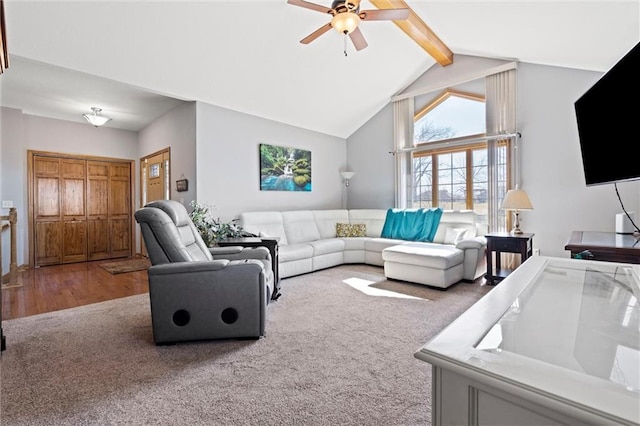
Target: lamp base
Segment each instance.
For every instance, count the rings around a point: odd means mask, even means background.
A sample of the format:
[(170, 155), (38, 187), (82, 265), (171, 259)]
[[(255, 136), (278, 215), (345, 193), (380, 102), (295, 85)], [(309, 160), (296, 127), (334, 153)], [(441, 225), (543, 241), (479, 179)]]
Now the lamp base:
[(512, 229), (511, 233), (515, 235), (523, 234), (523, 232), (520, 228), (519, 217), (519, 211), (517, 210), (514, 211), (515, 216), (515, 220), (513, 229)]

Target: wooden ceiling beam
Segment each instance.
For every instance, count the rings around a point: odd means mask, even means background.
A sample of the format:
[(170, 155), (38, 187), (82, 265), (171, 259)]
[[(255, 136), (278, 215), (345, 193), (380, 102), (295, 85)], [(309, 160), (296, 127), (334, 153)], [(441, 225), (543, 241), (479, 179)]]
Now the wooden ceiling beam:
[(440, 65), (445, 66), (453, 63), (453, 53), (431, 29), (415, 12), (404, 0), (370, 0), (373, 5), (380, 9), (399, 8), (406, 8), (410, 10), (409, 18), (405, 20), (394, 20), (393, 22), (437, 61)]

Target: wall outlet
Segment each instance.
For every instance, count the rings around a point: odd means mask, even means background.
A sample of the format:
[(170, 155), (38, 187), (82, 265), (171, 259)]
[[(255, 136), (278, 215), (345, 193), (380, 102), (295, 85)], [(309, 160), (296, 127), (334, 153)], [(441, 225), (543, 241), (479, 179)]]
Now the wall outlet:
[(533, 249), (533, 255), (536, 256), (540, 256), (540, 249)]
[(2, 200), (2, 208), (9, 208), (13, 207), (13, 203), (12, 200)]

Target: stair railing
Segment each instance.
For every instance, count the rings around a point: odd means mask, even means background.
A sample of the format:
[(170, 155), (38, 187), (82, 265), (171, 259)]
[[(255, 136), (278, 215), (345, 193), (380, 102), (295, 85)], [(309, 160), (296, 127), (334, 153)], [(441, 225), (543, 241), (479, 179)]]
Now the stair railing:
[(1, 237), (0, 240), (0, 275), (3, 288), (19, 286), (19, 278), (17, 260), (17, 211), (15, 207), (9, 208), (9, 215), (0, 216), (0, 222), (8, 221), (8, 223), (2, 223), (2, 233), (8, 228), (10, 229), (10, 262), (8, 278), (5, 278), (2, 273), (2, 250)]

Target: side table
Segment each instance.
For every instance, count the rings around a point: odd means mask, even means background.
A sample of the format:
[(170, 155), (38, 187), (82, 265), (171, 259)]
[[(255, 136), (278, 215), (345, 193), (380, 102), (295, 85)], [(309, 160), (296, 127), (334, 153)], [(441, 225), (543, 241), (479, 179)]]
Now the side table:
[(487, 255), (487, 272), (485, 276), (487, 284), (493, 284), (507, 277), (514, 269), (502, 268), (501, 263), (501, 253), (515, 253), (520, 254), (520, 263), (522, 263), (527, 259), (532, 256), (533, 252), (532, 243), (534, 234), (525, 233), (521, 234), (514, 234), (507, 232), (493, 232), (485, 235), (487, 242), (486, 257)]
[(636, 234), (620, 234), (609, 232), (573, 231), (570, 238), (565, 246), (565, 250), (570, 250), (572, 258), (581, 258), (601, 261), (640, 264), (640, 237)]
[(278, 242), (279, 238), (269, 237), (244, 237), (240, 238), (235, 238), (222, 240), (217, 243), (220, 246), (232, 246), (255, 247), (263, 246), (267, 248), (271, 254), (272, 268), (274, 275), (274, 292), (272, 296), (272, 300), (276, 300), (280, 295), (280, 282), (278, 264), (279, 266), (278, 249)]

